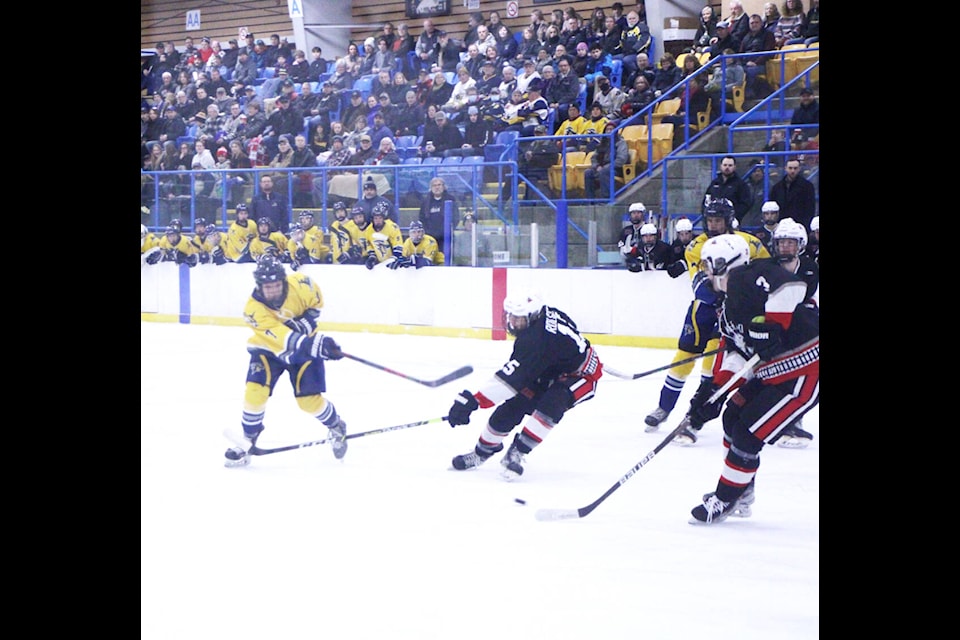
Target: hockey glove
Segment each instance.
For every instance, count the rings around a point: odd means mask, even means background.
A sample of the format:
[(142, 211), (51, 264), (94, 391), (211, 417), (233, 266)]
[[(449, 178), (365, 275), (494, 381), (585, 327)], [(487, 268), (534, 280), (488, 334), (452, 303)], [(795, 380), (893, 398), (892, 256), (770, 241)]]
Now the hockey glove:
[(309, 250), (304, 247), (300, 247), (296, 250), (294, 258), (296, 262), (298, 262), (301, 264), (310, 264), (311, 260)]
[(348, 248), (347, 252), (350, 259), (357, 263), (359, 263), (362, 258), (362, 248), (358, 245), (353, 245)]
[(150, 265), (154, 265), (160, 262), (163, 256), (163, 252), (159, 247), (154, 247), (148, 251), (145, 258), (145, 262)]
[(392, 247), (392, 253), (395, 258), (399, 259), (403, 258), (403, 250), (402, 246), (397, 245), (399, 246), (396, 246)]
[(313, 340), (310, 353), (315, 358), (319, 357), (326, 360), (340, 360), (343, 356), (339, 346), (332, 337), (317, 334)]
[(201, 252), (198, 257), (199, 264), (207, 264), (211, 262), (210, 254), (206, 252)]
[(193, 254), (189, 255), (183, 252), (178, 250), (176, 256), (176, 260), (175, 260), (177, 264), (186, 264), (191, 267), (195, 267), (198, 263), (199, 260), (197, 255)]
[(395, 270), (402, 267), (408, 267), (413, 266), (412, 258), (404, 257), (393, 260), (388, 266), (390, 269)]
[(703, 381), (692, 399), (689, 412), (691, 427), (699, 431), (705, 423), (718, 417), (722, 411), (725, 400), (722, 398), (712, 403), (709, 402), (710, 397), (715, 393), (718, 387), (711, 382)]
[(347, 264), (352, 262), (351, 257), (345, 252), (339, 255), (337, 259), (338, 263), (343, 264)]
[(434, 262), (422, 256), (414, 256), (414, 262), (413, 266), (418, 269), (428, 266), (432, 266)]
[(225, 255), (221, 247), (216, 247), (211, 253), (211, 258), (214, 264), (219, 265), (224, 265), (227, 261)]
[(455, 427), (461, 425), (469, 424), (472, 412), (479, 408), (479, 404), (472, 394), (469, 390), (463, 390), (456, 398), (454, 403), (448, 413), (448, 421), (451, 427)]
[(306, 310), (304, 314), (299, 318), (286, 321), (284, 324), (292, 330), (306, 335), (310, 335), (316, 329), (320, 315), (320, 311), (316, 309), (312, 308)]
[(775, 323), (754, 321), (748, 326), (747, 340), (757, 354), (759, 354), (762, 360), (767, 361), (772, 359), (783, 350), (783, 330), (781, 325)]
[(683, 274), (687, 272), (687, 267), (685, 261), (680, 260), (675, 262), (668, 266), (666, 270), (668, 274), (671, 278), (676, 278)]
[(377, 255), (371, 253), (366, 257), (365, 265), (368, 270), (372, 270), (378, 263)]

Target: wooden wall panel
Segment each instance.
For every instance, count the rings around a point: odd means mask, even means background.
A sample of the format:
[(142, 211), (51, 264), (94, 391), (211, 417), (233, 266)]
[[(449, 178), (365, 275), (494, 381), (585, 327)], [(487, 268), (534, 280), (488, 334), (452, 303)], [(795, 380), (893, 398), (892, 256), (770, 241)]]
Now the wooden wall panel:
[[(293, 29), (288, 13), (286, 0), (243, 0), (232, 2), (213, 0), (141, 0), (141, 48), (153, 50), (157, 41), (172, 41), (182, 51), (184, 38), (193, 36), (195, 41), (206, 35), (225, 44), (229, 39), (236, 38), (240, 27), (246, 27), (258, 37), (268, 41), (270, 34), (292, 35)], [(188, 10), (201, 10), (201, 29), (196, 31), (186, 31), (186, 14)]]

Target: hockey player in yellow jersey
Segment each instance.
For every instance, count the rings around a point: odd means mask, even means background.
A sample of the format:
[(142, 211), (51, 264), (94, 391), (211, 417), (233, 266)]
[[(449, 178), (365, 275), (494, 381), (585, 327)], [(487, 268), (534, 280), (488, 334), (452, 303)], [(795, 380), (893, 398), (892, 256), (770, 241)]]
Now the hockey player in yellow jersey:
[[(734, 229), (735, 211), (732, 203), (726, 199), (713, 199), (706, 206), (704, 212), (705, 232), (695, 237), (686, 248), (685, 259), (692, 282), (694, 297), (687, 310), (674, 361), (686, 360), (708, 351), (715, 350), (719, 345), (717, 314), (720, 301), (700, 267), (700, 252), (706, 241), (713, 237), (724, 234), (737, 234), (746, 241), (750, 251), (750, 259), (769, 258), (770, 254), (759, 239), (749, 234)], [(675, 406), (687, 378), (696, 364), (692, 361), (669, 370), (661, 390), (658, 406), (645, 417), (646, 432), (656, 431)], [(691, 426), (688, 413), (683, 419), (684, 428), (676, 438), (677, 444), (691, 444), (697, 441), (696, 430)], [(701, 387), (712, 384), (713, 355), (703, 357), (701, 364)]]
[(229, 261), (226, 256), (227, 246), (227, 240), (225, 234), (221, 233), (215, 224), (207, 225), (205, 238), (200, 259), (201, 263), (211, 263), (217, 265), (221, 265), (225, 264)]
[(167, 227), (164, 237), (159, 240), (158, 246), (161, 252), (153, 253), (147, 260), (147, 264), (155, 264), (159, 262), (175, 262), (179, 264), (188, 264), (191, 268), (198, 264), (198, 254), (196, 249), (189, 239), (181, 233), (179, 226), (172, 224)]
[(149, 264), (154, 264), (159, 261), (159, 257), (151, 263), (151, 256), (155, 255), (159, 255), (161, 251), (158, 246), (159, 242), (155, 235), (149, 231), (145, 225), (141, 224), (141, 265), (145, 262)]
[[(259, 262), (262, 256), (269, 253), (281, 257), (286, 254), (287, 244), (287, 237), (280, 231), (270, 231), (271, 227), (271, 219), (263, 215), (257, 222), (257, 235), (250, 241), (249, 252), (254, 261)], [(289, 255), (287, 258), (289, 262)]]
[[(346, 206), (341, 200), (333, 204), (335, 219), (330, 226), (330, 240), (333, 262), (339, 264), (363, 264), (364, 256), (360, 237), (361, 233), (360, 229), (353, 220), (348, 219)], [(362, 209), (358, 207), (359, 211), (359, 217), (365, 220), (365, 216)]]
[[(247, 343), (250, 360), (248, 365), (241, 423), (245, 439), (253, 446), (264, 429), (263, 423), (267, 403), (280, 377), (286, 371), (298, 406), (321, 422), (329, 430), (333, 452), (337, 459), (343, 458), (347, 449), (346, 424), (339, 416), (332, 402), (323, 396), (326, 391), (325, 360), (337, 360), (343, 357), (339, 346), (334, 339), (316, 331), (323, 305), (323, 297), (319, 286), (303, 273), (288, 274), (278, 256), (266, 255), (259, 262), (254, 272), (255, 287), (243, 310), (244, 320), (253, 332)], [(226, 464), (229, 468), (249, 464), (248, 450), (238, 446), (226, 450)]]
[(228, 261), (240, 263), (248, 263), (253, 261), (249, 254), (249, 243), (257, 234), (256, 226), (249, 220), (249, 212), (246, 204), (241, 203), (236, 206), (236, 219), (230, 226), (227, 233), (227, 245), (225, 249), (226, 257)]
[(426, 234), (422, 222), (415, 220), (410, 225), (409, 236), (403, 245), (403, 256), (388, 265), (392, 269), (414, 266), (418, 269), (425, 266), (438, 265), (444, 265), (444, 255), (440, 250), (436, 239), (432, 236)]
[(300, 223), (290, 223), (286, 251), (290, 258), (292, 268), (297, 271), (302, 264), (318, 264), (329, 263), (330, 249), (323, 242), (323, 235), (315, 233), (309, 234), (305, 231)]
[(366, 241), (366, 260), (365, 264), (368, 269), (373, 269), (377, 264), (403, 258), (403, 241), (402, 233), (398, 225), (388, 218), (390, 205), (385, 202), (378, 202), (373, 206), (371, 223), (363, 230), (362, 235)]
[(210, 261), (205, 259), (203, 247), (206, 239), (208, 222), (204, 217), (198, 217), (195, 222), (194, 233), (190, 240), (191, 244), (195, 247), (196, 253), (198, 254), (200, 263), (204, 263)]

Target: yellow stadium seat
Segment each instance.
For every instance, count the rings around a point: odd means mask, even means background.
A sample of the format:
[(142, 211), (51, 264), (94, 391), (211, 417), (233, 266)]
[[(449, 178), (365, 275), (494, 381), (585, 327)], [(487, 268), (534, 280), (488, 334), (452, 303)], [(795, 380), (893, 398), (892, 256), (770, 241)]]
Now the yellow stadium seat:
[[(576, 172), (573, 167), (578, 164), (582, 164), (586, 157), (586, 153), (582, 151), (567, 151), (564, 165), (564, 155), (561, 154), (557, 164), (548, 168), (548, 182), (551, 189), (558, 194), (561, 190), (564, 173), (566, 175), (567, 189), (572, 190), (576, 188), (575, 177)], [(583, 182), (581, 178), (580, 187), (582, 189)]]
[(652, 114), (653, 124), (660, 124), (664, 116), (671, 115), (675, 115), (678, 111), (682, 102), (681, 98), (674, 98), (662, 100), (657, 104)]

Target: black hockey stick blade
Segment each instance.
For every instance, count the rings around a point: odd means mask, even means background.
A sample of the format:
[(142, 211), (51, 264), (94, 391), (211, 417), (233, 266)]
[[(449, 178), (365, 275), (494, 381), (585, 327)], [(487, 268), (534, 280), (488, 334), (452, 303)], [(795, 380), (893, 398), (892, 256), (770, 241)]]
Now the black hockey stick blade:
[(687, 364), (708, 356), (719, 353), (719, 349), (714, 349), (694, 356), (643, 372), (631, 374), (622, 372), (605, 365), (604, 372), (608, 373), (618, 378), (629, 380), (633, 380), (653, 374), (661, 371), (668, 370), (680, 365)]
[(540, 521), (551, 521), (582, 518), (586, 517), (628, 480), (641, 468), (651, 460), (677, 436), (683, 429), (682, 422), (660, 442), (657, 446), (635, 465), (602, 495), (598, 499), (586, 506), (578, 509), (540, 509), (536, 511), (535, 518)]
[(467, 365), (436, 380), (422, 380), (382, 365), (378, 364), (357, 356), (341, 351), (343, 357), (350, 359), (408, 380), (416, 383), (430, 387), (437, 387), (468, 375), (473, 372), (472, 366)]
[[(685, 428), (682, 420), (657, 446), (635, 465), (602, 495), (598, 499), (586, 506), (578, 509), (539, 509), (535, 514), (536, 519), (542, 521), (550, 521), (582, 518), (587, 516), (622, 485), (651, 460), (678, 435)], [(726, 393), (758, 363), (760, 359), (759, 354), (754, 354), (739, 371), (735, 374), (709, 398), (708, 403), (713, 403), (724, 397)]]

